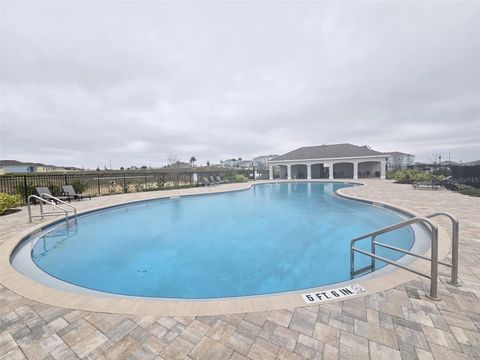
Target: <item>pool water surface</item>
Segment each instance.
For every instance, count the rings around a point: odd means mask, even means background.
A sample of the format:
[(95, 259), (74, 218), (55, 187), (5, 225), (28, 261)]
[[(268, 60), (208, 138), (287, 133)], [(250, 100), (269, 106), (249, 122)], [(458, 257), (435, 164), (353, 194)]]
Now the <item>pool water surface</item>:
[[(260, 184), (246, 190), (199, 196), (187, 196), (176, 199), (160, 199), (120, 206), (79, 216), (78, 226), (67, 231), (65, 227), (59, 226), (41, 237), (32, 249), (32, 259), (38, 267), (55, 278), (86, 288), (116, 294), (146, 297), (200, 299), (270, 294), (310, 288), (350, 280), (350, 239), (400, 221), (403, 217), (392, 211), (335, 196), (335, 190), (354, 185), (341, 183), (300, 182), (296, 183)], [(379, 237), (382, 242), (407, 249), (414, 244), (414, 233), (409, 226)], [(399, 259), (399, 254), (379, 247), (377, 254), (392, 259)], [(356, 254), (356, 269), (369, 264), (370, 259), (360, 254)], [(369, 251), (369, 240), (356, 244)], [(385, 265), (377, 261), (377, 269)]]

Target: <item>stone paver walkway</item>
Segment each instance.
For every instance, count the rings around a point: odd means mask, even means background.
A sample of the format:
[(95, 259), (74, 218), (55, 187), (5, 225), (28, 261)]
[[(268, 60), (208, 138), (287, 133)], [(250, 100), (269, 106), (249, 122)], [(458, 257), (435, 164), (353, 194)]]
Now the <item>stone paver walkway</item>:
[[(387, 181), (368, 181), (366, 187), (348, 189), (346, 193), (379, 201), (384, 201), (426, 214), (440, 210), (448, 210), (460, 219), (460, 277), (464, 285), (458, 288), (447, 285), (448, 272), (442, 268), (439, 290), (442, 300), (438, 302), (429, 301), (425, 296), (428, 291), (428, 282), (420, 278), (393, 289), (350, 300), (315, 306), (267, 312), (203, 317), (163, 317), (120, 315), (86, 312), (55, 307), (20, 297), (0, 284), (0, 359), (183, 359), (390, 359), (457, 359), (480, 358), (480, 198), (469, 197), (447, 191), (413, 190), (407, 185), (393, 184)], [(26, 223), (26, 215), (23, 211), (0, 219), (1, 232), (0, 243)], [(448, 221), (443, 224), (448, 229)]]

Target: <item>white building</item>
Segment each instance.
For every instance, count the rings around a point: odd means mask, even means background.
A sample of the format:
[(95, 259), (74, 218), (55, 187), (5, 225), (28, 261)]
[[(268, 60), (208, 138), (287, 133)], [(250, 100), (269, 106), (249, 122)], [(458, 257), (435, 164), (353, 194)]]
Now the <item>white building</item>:
[(371, 149), (364, 146), (359, 146), (347, 144), (339, 144), (315, 146), (303, 147), (277, 157), (268, 161), (270, 178), (293, 179), (312, 179), (357, 178), (378, 177), (385, 180), (386, 166), (388, 155)]
[(257, 168), (266, 169), (268, 164), (268, 160), (272, 160), (279, 156), (277, 155), (263, 155), (265, 156), (260, 156), (253, 158), (253, 165)]
[(238, 160), (235, 166), (236, 167), (242, 169), (251, 169), (253, 166), (253, 161), (251, 160), (240, 160), (239, 162)]
[(399, 170), (407, 168), (408, 166), (412, 166), (415, 165), (415, 155), (399, 152), (387, 152), (386, 155), (389, 155), (387, 162), (387, 170), (390, 171)]
[[(13, 173), (35, 173), (39, 172), (41, 173), (45, 172), (66, 171), (67, 169), (63, 167), (59, 167), (52, 165), (47, 165), (40, 163), (30, 163), (13, 160), (0, 160), (0, 175), (3, 175)], [(73, 170), (78, 170), (75, 168), (70, 168)]]
[(223, 160), (222, 165), (223, 167), (232, 168), (249, 169), (253, 167), (253, 161), (251, 160), (241, 160), (233, 159)]
[(227, 168), (231, 168), (235, 167), (236, 164), (238, 160), (234, 159), (230, 159), (222, 161), (222, 166)]

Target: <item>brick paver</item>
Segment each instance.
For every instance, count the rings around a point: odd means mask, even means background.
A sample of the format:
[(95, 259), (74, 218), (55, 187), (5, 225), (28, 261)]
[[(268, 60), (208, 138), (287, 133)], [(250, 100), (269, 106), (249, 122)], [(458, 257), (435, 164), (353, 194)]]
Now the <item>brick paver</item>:
[[(350, 188), (346, 192), (353, 195), (394, 204), (425, 214), (440, 210), (448, 210), (460, 219), (460, 276), (464, 285), (458, 288), (447, 285), (448, 272), (441, 268), (439, 288), (442, 300), (438, 302), (429, 301), (425, 296), (428, 291), (428, 281), (418, 278), (396, 288), (347, 301), (307, 307), (258, 313), (196, 317), (164, 317), (104, 314), (59, 308), (22, 298), (0, 284), (0, 360), (9, 359), (244, 359), (464, 359), (480, 358), (480, 217), (480, 198), (469, 197), (447, 191), (412, 190), (410, 186), (370, 180), (365, 187)], [(1, 230), (0, 243), (20, 229), (27, 219), (23, 211), (0, 219)], [(449, 222), (440, 222), (449, 230)]]

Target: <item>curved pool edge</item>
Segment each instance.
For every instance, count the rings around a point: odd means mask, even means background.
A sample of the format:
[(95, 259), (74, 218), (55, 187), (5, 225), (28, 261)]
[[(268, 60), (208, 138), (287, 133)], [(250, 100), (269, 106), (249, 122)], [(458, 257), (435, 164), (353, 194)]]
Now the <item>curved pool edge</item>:
[[(370, 294), (390, 289), (410, 281), (418, 276), (412, 273), (397, 269), (378, 275), (382, 270), (377, 271), (375, 276), (366, 276), (350, 281), (309, 289), (279, 294), (203, 300), (157, 299), (125, 297), (117, 297), (98, 295), (73, 293), (49, 287), (36, 282), (19, 272), (11, 265), (10, 260), (11, 255), (19, 243), (31, 234), (63, 220), (54, 218), (20, 232), (0, 245), (0, 283), (17, 294), (30, 299), (55, 306), (86, 311), (126, 314), (172, 316), (218, 315), (283, 309), (309, 306), (302, 298), (301, 293), (317, 292), (327, 289), (333, 289), (343, 284), (356, 283), (368, 290), (366, 294)], [(223, 192), (246, 190), (256, 184), (286, 182), (292, 182), (287, 180), (267, 180), (254, 182), (235, 184), (229, 184), (224, 187), (199, 188), (176, 190), (154, 194), (141, 194), (125, 200), (123, 197), (109, 205), (93, 206), (87, 209), (79, 211), (79, 215), (111, 207), (148, 200), (167, 198), (178, 195), (183, 196), (218, 193)], [(337, 190), (338, 195), (348, 199), (365, 202), (372, 204), (381, 204), (389, 208), (411, 216), (419, 216), (418, 212), (392, 204), (374, 201), (344, 193), (347, 188)], [(450, 239), (444, 228), (439, 225), (439, 259), (443, 259), (449, 253)], [(415, 260), (409, 264), (418, 270), (428, 272), (430, 263), (420, 260)], [(344, 179), (338, 182), (369, 186), (360, 180)], [(327, 180), (319, 182), (333, 182)], [(354, 297), (366, 295), (360, 294)]]

